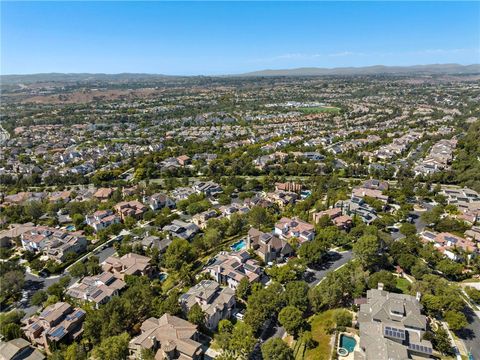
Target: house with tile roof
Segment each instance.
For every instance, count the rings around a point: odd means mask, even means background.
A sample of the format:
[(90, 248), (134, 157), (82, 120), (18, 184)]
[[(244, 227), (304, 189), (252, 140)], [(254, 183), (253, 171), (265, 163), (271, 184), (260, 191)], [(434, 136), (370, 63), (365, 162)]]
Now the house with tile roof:
[(22, 328), (26, 337), (33, 345), (44, 349), (49, 353), (50, 346), (54, 343), (58, 343), (62, 341), (68, 341), (77, 339), (82, 333), (82, 325), (86, 312), (80, 308), (73, 308), (70, 304), (63, 302), (59, 302), (46, 307), (39, 315), (35, 315), (25, 320)]
[(141, 358), (141, 354), (143, 350), (150, 350), (155, 353), (155, 359), (184, 360), (198, 360), (202, 359), (204, 351), (202, 345), (199, 341), (200, 334), (198, 333), (197, 326), (183, 319), (165, 313), (161, 318), (150, 318), (144, 321), (141, 326), (141, 334), (130, 341), (129, 346), (129, 359), (133, 360)]
[(108, 257), (101, 265), (103, 271), (112, 273), (116, 278), (124, 280), (125, 275), (147, 276), (151, 275), (153, 270), (150, 264), (151, 258), (137, 254), (133, 253), (128, 253), (121, 257), (113, 256)]

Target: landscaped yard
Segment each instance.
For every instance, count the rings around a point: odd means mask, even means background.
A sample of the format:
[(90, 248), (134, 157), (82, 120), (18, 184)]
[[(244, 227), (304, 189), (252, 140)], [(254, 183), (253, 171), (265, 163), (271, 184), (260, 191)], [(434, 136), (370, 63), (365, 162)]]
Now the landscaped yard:
[(396, 283), (396, 288), (400, 290), (403, 294), (409, 294), (409, 290), (411, 285), (409, 281), (407, 279), (398, 277)]
[(312, 338), (319, 344), (316, 348), (306, 351), (304, 358), (306, 360), (326, 360), (330, 359), (332, 351), (330, 343), (333, 335), (327, 333), (327, 328), (335, 326), (335, 322), (334, 318), (336, 312), (344, 310), (342, 309), (333, 309), (318, 314), (313, 316), (308, 320), (311, 325)]

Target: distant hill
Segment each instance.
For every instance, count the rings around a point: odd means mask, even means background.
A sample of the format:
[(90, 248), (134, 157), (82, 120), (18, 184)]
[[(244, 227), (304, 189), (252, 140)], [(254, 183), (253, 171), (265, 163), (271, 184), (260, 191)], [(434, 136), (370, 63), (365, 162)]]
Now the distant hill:
[(480, 64), (465, 65), (455, 64), (432, 64), (430, 65), (398, 66), (387, 66), (379, 65), (364, 67), (351, 67), (329, 68), (318, 68), (314, 67), (289, 69), (265, 70), (252, 72), (236, 75), (239, 76), (314, 76), (337, 75), (372, 75), (387, 74), (391, 75), (426, 74), (473, 74), (480, 73)]
[(68, 83), (75, 82), (89, 82), (94, 81), (119, 82), (123, 82), (147, 80), (160, 80), (174, 78), (170, 76), (159, 74), (129, 73), (110, 74), (100, 73), (41, 73), (37, 74), (15, 75), (4, 75), (0, 76), (0, 80), (2, 84), (6, 85), (24, 83), (24, 84), (35, 83), (58, 82), (64, 82)]
[[(302, 68), (270, 70), (265, 70), (239, 74), (224, 75), (218, 77), (246, 77), (287, 76), (315, 76), (338, 75), (377, 75), (381, 74), (394, 75), (406, 75), (410, 74), (417, 75), (448, 74), (480, 74), (480, 64), (465, 65), (453, 64), (433, 64), (431, 65), (399, 66), (386, 66), (380, 65), (365, 67), (316, 68), (318, 67)], [(0, 81), (2, 85), (26, 84), (55, 82), (59, 83), (88, 82), (100, 81), (105, 82), (126, 83), (134, 81), (154, 81), (197, 78), (202, 78), (207, 77), (214, 78), (217, 76), (172, 76), (160, 74), (132, 73), (106, 74), (104, 73), (42, 73), (38, 74), (18, 75), (0, 75)]]

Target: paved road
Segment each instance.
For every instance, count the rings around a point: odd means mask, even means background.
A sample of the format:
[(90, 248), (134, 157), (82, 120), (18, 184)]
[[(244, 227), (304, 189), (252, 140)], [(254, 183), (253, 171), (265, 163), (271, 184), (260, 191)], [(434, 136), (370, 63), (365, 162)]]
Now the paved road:
[(474, 360), (480, 360), (480, 320), (479, 318), (470, 307), (466, 307), (466, 315), (469, 323), (465, 330), (457, 334), (463, 341), (468, 351), (472, 353)]
[(343, 252), (330, 251), (329, 254), (332, 260), (329, 261), (315, 268), (310, 268), (309, 271), (313, 272), (314, 276), (314, 280), (308, 284), (311, 288), (319, 284), (322, 279), (330, 272), (336, 270), (347, 263), (347, 262), (351, 260), (353, 255), (351, 250)]

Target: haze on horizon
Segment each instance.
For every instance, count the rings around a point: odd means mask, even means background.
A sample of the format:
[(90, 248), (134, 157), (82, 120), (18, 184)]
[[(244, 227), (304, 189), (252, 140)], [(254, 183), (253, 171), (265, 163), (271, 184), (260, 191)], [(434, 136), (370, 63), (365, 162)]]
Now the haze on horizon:
[(71, 2), (1, 2), (1, 74), (24, 74), (53, 72), (78, 73), (152, 73), (172, 75), (210, 75), (231, 74), (268, 69), (279, 69), (305, 67), (356, 67), (382, 64), (400, 66), (441, 63), (457, 63), (466, 65), (480, 62), (480, 2), (402, 2), (398, 3), (386, 2), (189, 2)]

